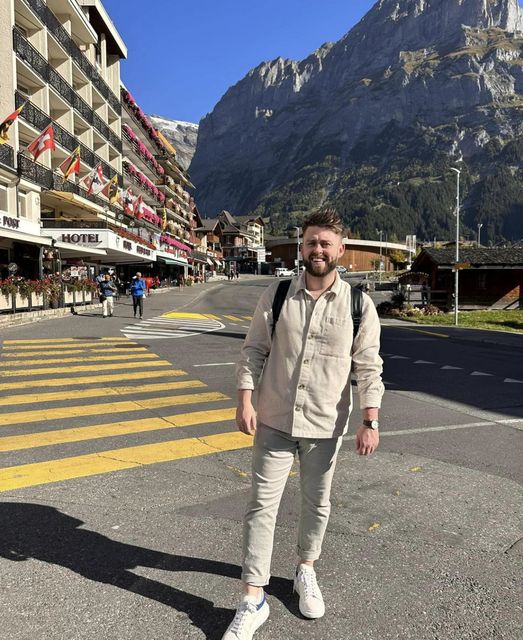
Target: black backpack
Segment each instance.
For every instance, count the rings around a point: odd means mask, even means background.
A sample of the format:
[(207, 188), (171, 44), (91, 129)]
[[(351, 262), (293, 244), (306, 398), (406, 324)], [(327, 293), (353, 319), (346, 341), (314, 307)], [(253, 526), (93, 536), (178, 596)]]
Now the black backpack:
[[(276, 324), (279, 318), (282, 307), (287, 295), (291, 283), (291, 279), (280, 281), (273, 300), (272, 307), (273, 323), (272, 325), (271, 338), (274, 334)], [(363, 297), (361, 290), (351, 286), (351, 313), (353, 321), (353, 338), (355, 338), (359, 329), (362, 315)]]

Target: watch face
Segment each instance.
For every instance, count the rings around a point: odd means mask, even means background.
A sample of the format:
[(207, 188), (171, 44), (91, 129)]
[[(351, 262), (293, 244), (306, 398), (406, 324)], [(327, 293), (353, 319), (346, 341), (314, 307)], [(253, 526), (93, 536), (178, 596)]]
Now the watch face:
[(377, 430), (379, 427), (379, 421), (377, 420), (365, 420), (364, 423), (364, 425), (372, 429)]

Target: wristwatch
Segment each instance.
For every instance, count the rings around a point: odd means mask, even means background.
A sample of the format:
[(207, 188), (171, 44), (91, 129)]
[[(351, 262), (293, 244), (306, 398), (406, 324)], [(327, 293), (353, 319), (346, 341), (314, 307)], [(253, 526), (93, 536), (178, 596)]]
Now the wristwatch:
[(364, 426), (374, 430), (378, 430), (379, 428), (379, 421), (377, 420), (363, 420), (363, 424)]

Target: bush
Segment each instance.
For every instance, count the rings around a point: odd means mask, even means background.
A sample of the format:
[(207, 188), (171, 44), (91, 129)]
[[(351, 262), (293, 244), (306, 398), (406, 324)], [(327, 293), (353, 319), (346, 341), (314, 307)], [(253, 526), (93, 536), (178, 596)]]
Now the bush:
[(431, 304), (426, 304), (421, 310), (424, 315), (438, 315), (443, 313), (439, 308)]
[(393, 304), (389, 301), (385, 301), (380, 303), (377, 305), (377, 310), (378, 314), (383, 315), (389, 315), (393, 309)]

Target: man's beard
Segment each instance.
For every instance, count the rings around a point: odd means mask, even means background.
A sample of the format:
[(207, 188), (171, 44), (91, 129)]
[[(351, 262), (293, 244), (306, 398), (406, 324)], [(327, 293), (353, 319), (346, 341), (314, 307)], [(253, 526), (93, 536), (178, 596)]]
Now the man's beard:
[(327, 275), (335, 269), (337, 265), (337, 260), (334, 259), (329, 262), (328, 261), (318, 264), (313, 263), (313, 256), (311, 256), (310, 259), (303, 258), (303, 263), (305, 267), (306, 272), (313, 276), (318, 277), (322, 277)]

